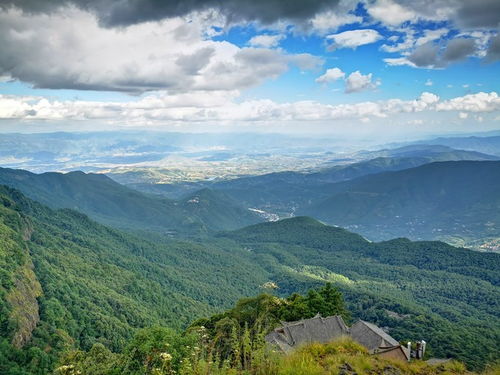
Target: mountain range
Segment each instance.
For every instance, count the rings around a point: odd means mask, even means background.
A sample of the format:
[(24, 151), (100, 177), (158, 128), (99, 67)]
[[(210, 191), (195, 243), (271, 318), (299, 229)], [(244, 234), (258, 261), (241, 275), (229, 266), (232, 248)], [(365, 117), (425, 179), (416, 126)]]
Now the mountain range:
[(0, 183), (18, 189), (31, 198), (53, 208), (71, 208), (86, 214), (99, 222), (121, 228), (178, 233), (204, 233), (208, 231), (239, 228), (262, 220), (258, 215), (242, 207), (231, 198), (220, 192), (203, 190), (179, 200), (173, 200), (163, 197), (145, 194), (117, 183), (105, 175), (79, 172), (34, 174), (28, 171), (0, 168)]

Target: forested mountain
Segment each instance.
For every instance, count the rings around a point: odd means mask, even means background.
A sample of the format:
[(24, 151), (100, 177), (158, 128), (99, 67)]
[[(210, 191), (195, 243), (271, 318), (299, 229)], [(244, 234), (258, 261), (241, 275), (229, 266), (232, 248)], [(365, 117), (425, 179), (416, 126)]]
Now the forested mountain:
[(330, 197), (315, 203), (301, 212), (315, 217), (328, 223), (350, 228), (375, 240), (386, 239), (400, 236), (429, 239), (439, 236), (450, 235), (476, 238), (500, 235), (500, 161), (461, 161), (433, 163), (397, 172), (390, 172), (367, 176), (329, 186)]
[[(500, 197), (500, 163), (493, 157), (473, 152), (452, 150), (443, 146), (408, 146), (399, 149), (378, 151), (380, 157), (362, 162), (329, 168), (315, 173), (284, 172), (213, 183), (209, 187), (241, 202), (246, 207), (255, 208), (284, 217), (299, 215), (309, 215), (327, 223), (341, 226), (362, 234), (372, 240), (383, 240), (395, 237), (407, 237), (411, 239), (437, 239), (478, 249), (497, 250), (500, 233), (499, 201)], [(142, 189), (159, 192), (163, 190), (166, 195), (178, 195), (201, 186), (192, 183), (177, 186), (171, 185), (154, 185), (138, 187)], [(460, 160), (475, 157), (484, 157), (481, 161)], [(446, 161), (429, 163), (436, 160)]]
[(35, 174), (28, 171), (0, 168), (0, 183), (20, 190), (27, 196), (53, 208), (71, 208), (86, 214), (99, 222), (120, 228), (135, 229), (166, 232), (197, 233), (204, 233), (208, 231), (234, 229), (261, 221), (260, 217), (244, 208), (232, 199), (221, 193), (202, 191), (196, 196), (178, 201), (145, 194), (119, 184), (102, 174), (87, 174), (79, 171), (67, 173), (49, 173)]
[(330, 281), (343, 291), (352, 314), (390, 328), (393, 336), (400, 340), (425, 338), (433, 355), (456, 357), (478, 368), (499, 355), (496, 342), (500, 339), (498, 309), (500, 255), (482, 254), (436, 242), (413, 243), (407, 240), (397, 240), (375, 244), (343, 229), (326, 226), (310, 218), (298, 218), (253, 226), (197, 241), (181, 241), (152, 236), (145, 239), (105, 227), (72, 210), (52, 210), (28, 199), (14, 189), (2, 188), (0, 195), (1, 291), (0, 323), (3, 333), (0, 348), (0, 370), (8, 374), (11, 369), (23, 368), (31, 374), (44, 374), (61, 352), (72, 347), (88, 349), (99, 341), (115, 351), (121, 349), (137, 328), (160, 324), (175, 328), (186, 327), (190, 321), (228, 306), (242, 296), (257, 295), (262, 285), (277, 284), (280, 296), (303, 291)]
[(288, 172), (280, 172), (216, 182), (195, 182), (163, 185), (164, 184), (132, 184), (131, 187), (142, 191), (159, 194), (173, 198), (177, 198), (204, 187), (221, 191), (249, 207), (256, 207), (286, 216), (298, 209), (307, 206), (312, 202), (329, 196), (329, 185), (335, 183), (373, 174), (389, 171), (396, 171), (411, 168), (438, 161), (481, 160), (497, 160), (497, 157), (472, 151), (456, 150), (445, 146), (423, 145), (416, 145), (378, 151), (362, 152), (358, 156), (367, 159), (359, 162), (325, 168), (317, 172), (310, 173)]
[[(0, 322), (2, 337), (0, 348), (0, 373), (5, 374), (13, 366), (9, 358), (31, 368), (32, 373), (45, 374), (61, 350), (72, 346), (88, 348), (95, 342), (103, 343), (113, 350), (121, 348), (136, 328), (160, 324), (174, 328), (181, 328), (197, 317), (215, 311), (242, 296), (256, 294), (259, 285), (267, 280), (267, 272), (252, 262), (248, 253), (242, 249), (227, 248), (221, 241), (215, 249), (198, 244), (164, 239), (155, 243), (113, 230), (96, 223), (76, 211), (66, 209), (54, 211), (28, 199), (15, 190), (3, 187), (0, 193), (0, 231), (1, 297)], [(32, 348), (19, 354), (6, 342), (12, 342), (17, 347), (24, 345)]]

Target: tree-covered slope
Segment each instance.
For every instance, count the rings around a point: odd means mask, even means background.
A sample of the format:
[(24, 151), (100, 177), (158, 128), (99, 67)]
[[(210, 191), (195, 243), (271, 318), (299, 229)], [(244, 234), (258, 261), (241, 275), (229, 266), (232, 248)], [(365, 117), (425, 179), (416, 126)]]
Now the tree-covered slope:
[(27, 196), (53, 208), (69, 208), (77, 210), (88, 215), (99, 222), (121, 228), (160, 231), (170, 231), (186, 233), (196, 233), (217, 230), (229, 230), (258, 222), (262, 220), (256, 215), (242, 207), (236, 202), (220, 194), (210, 194), (203, 192), (202, 206), (206, 209), (199, 210), (196, 204), (188, 204), (184, 201), (176, 201), (142, 193), (119, 184), (104, 175), (80, 172), (35, 174), (28, 171), (0, 168), (0, 183), (20, 190)]
[[(435, 242), (412, 242), (404, 239), (372, 244), (359, 236), (339, 228), (329, 227), (309, 218), (296, 218), (273, 223), (264, 223), (197, 241), (181, 241), (155, 236), (145, 239), (105, 227), (72, 210), (53, 210), (27, 199), (19, 192), (5, 187), (0, 190), (0, 237), (1, 286), (0, 323), (3, 327), (0, 343), (0, 372), (19, 367), (32, 374), (44, 374), (60, 353), (69, 348), (89, 349), (94, 343), (102, 343), (113, 350), (120, 350), (139, 327), (159, 325), (180, 329), (198, 317), (220, 311), (241, 297), (258, 294), (262, 287), (278, 286), (277, 293), (288, 296), (331, 281), (343, 291), (353, 317), (366, 319), (390, 328), (392, 335), (399, 340), (427, 339), (430, 352), (438, 356), (453, 356), (466, 362), (469, 366), (480, 367), (499, 355), (496, 343), (500, 338), (498, 271), (500, 256), (495, 254), (481, 254)], [(23, 339), (17, 345), (15, 339), (21, 331)]]
[(301, 210), (301, 213), (310, 215), (329, 223), (349, 228), (365, 235), (372, 239), (385, 239), (400, 236), (405, 236), (416, 239), (421, 238), (430, 239), (445, 235), (456, 235), (469, 236), (474, 238), (500, 235), (500, 161), (460, 161), (433, 163), (397, 172), (390, 172), (367, 176), (330, 186), (330, 197)]
[[(159, 239), (155, 243), (108, 228), (90, 220), (78, 212), (66, 209), (54, 211), (26, 198), (19, 192), (3, 186), (0, 190), (0, 242), (1, 286), (0, 323), (2, 327), (2, 343), (1, 356), (12, 352), (16, 346), (34, 347), (22, 354), (27, 362), (44, 361), (48, 366), (59, 351), (72, 346), (88, 348), (95, 342), (102, 342), (113, 350), (120, 349), (137, 328), (159, 324), (175, 328), (186, 326), (194, 317), (213, 312), (242, 296), (256, 294), (259, 285), (267, 280), (267, 272), (250, 260), (247, 252), (242, 249), (227, 248), (222, 243), (216, 247), (206, 247), (201, 244)], [(17, 346), (16, 337), (21, 333), (25, 336)], [(27, 317), (23, 316), (29, 311), (33, 312)]]
[(282, 292), (290, 293), (299, 290), (305, 285), (311, 286), (319, 282), (334, 282), (344, 292), (350, 308), (354, 315), (390, 328), (393, 336), (400, 340), (424, 339), (429, 342), (435, 356), (454, 356), (477, 366), (498, 357), (500, 353), (494, 342), (500, 340), (500, 290), (499, 286), (500, 254), (486, 254), (453, 247), (441, 242), (414, 242), (404, 239), (375, 243), (364, 240), (359, 236), (339, 228), (333, 228), (308, 218), (299, 217), (274, 223), (261, 224), (222, 235), (233, 239), (253, 253), (262, 266), (268, 269), (274, 268), (274, 280)]

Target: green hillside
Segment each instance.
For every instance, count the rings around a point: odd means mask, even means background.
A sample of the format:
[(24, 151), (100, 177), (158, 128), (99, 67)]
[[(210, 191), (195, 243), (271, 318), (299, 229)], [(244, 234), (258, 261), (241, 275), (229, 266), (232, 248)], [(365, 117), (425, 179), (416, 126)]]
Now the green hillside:
[[(0, 240), (1, 287), (0, 324), (2, 328), (2, 353), (11, 346), (6, 343), (11, 341), (37, 348), (23, 353), (26, 357), (12, 355), (30, 363), (40, 361), (49, 366), (62, 349), (73, 346), (87, 348), (99, 341), (114, 350), (121, 348), (136, 328), (159, 324), (175, 328), (186, 326), (193, 318), (215, 311), (242, 296), (256, 294), (259, 285), (267, 280), (266, 272), (249, 260), (247, 251), (225, 248), (223, 244), (214, 249), (200, 244), (169, 240), (153, 243), (97, 224), (81, 214), (67, 209), (55, 211), (23, 197), (19, 192), (3, 187), (0, 192)], [(0, 373), (11, 366), (0, 360)], [(14, 339), (21, 332), (25, 338), (19, 342)]]
[[(56, 371), (60, 374), (103, 375), (125, 374), (130, 375), (148, 374), (213, 375), (255, 374), (270, 375), (313, 375), (350, 374), (371, 375), (376, 374), (439, 375), (473, 375), (462, 362), (441, 360), (431, 363), (421, 360), (404, 361), (379, 355), (370, 355), (366, 348), (348, 337), (338, 337), (327, 343), (309, 343), (297, 346), (296, 350), (290, 353), (283, 353), (267, 345), (264, 337), (284, 320), (310, 318), (320, 312), (322, 316), (341, 315), (346, 316), (342, 294), (329, 283), (320, 288), (309, 290), (304, 296), (296, 293), (285, 298), (265, 294), (239, 300), (233, 308), (222, 313), (195, 321), (186, 331), (177, 333), (163, 327), (155, 327), (139, 331), (122, 352), (114, 353), (101, 344), (96, 344), (89, 351), (73, 350), (64, 355)], [(499, 364), (489, 364), (482, 373), (486, 375), (498, 374)]]
[(258, 294), (262, 286), (276, 285), (279, 296), (303, 291), (331, 282), (344, 293), (348, 307), (354, 318), (362, 318), (389, 328), (392, 336), (400, 340), (424, 339), (429, 342), (429, 354), (442, 357), (455, 357), (478, 369), (498, 356), (500, 295), (498, 274), (500, 255), (482, 254), (452, 247), (438, 242), (412, 242), (404, 239), (372, 244), (359, 236), (339, 228), (329, 227), (309, 218), (300, 218), (261, 224), (199, 240), (182, 241), (153, 236), (146, 239), (105, 227), (72, 210), (52, 210), (26, 198), (17, 191), (5, 187), (0, 190), (0, 244), (1, 284), (0, 325), (3, 329), (0, 344), (0, 372), (8, 374), (45, 374), (60, 354), (71, 348), (89, 349), (98, 342), (113, 350), (121, 350), (139, 328), (160, 325), (180, 330), (199, 317), (209, 315), (229, 306), (239, 298)]
[(34, 174), (27, 171), (10, 169), (0, 168), (0, 183), (20, 190), (27, 196), (52, 208), (69, 208), (77, 210), (88, 215), (99, 222), (119, 228), (166, 232), (195, 233), (202, 233), (215, 230), (228, 230), (263, 221), (258, 216), (240, 206), (234, 201), (221, 194), (202, 192), (203, 196), (202, 203), (203, 209), (199, 210), (196, 204), (186, 204), (185, 200), (177, 201), (138, 192), (117, 183), (105, 175), (79, 172)]

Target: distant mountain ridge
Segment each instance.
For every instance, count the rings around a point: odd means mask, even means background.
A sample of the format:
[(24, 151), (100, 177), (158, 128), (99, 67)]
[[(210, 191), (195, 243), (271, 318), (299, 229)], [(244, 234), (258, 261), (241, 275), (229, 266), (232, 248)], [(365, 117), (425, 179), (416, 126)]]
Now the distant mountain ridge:
[(39, 174), (35, 174), (28, 171), (0, 168), (0, 183), (20, 190), (29, 197), (53, 208), (69, 208), (77, 210), (88, 215), (96, 220), (106, 224), (121, 228), (160, 231), (176, 231), (184, 233), (203, 233), (209, 231), (234, 229), (264, 220), (246, 209), (230, 198), (221, 193), (215, 192), (209, 193), (205, 191), (199, 194), (202, 198), (195, 203), (188, 203), (189, 199), (177, 201), (152, 195), (148, 195), (119, 184), (103, 174), (84, 173), (79, 171), (71, 172), (65, 174), (52, 172)]
[(247, 205), (261, 207), (270, 206), (290, 212), (290, 208), (307, 202), (320, 196), (327, 198), (324, 194), (324, 185), (347, 180), (371, 174), (405, 169), (436, 161), (465, 160), (498, 160), (498, 157), (471, 151), (456, 150), (445, 146), (420, 145), (416, 146), (407, 146), (395, 149), (361, 153), (367, 160), (347, 164), (328, 167), (314, 173), (288, 172), (278, 172), (255, 176), (251, 176), (217, 182), (190, 182), (170, 185), (154, 184), (132, 184), (131, 187), (146, 192), (161, 194), (173, 198), (177, 198), (204, 187), (222, 191)]
[(500, 156), (500, 136), (496, 135), (497, 136), (480, 136), (458, 137), (442, 137), (430, 140), (422, 141), (418, 143), (423, 143), (437, 145), (441, 145), (464, 150), (469, 150)]

